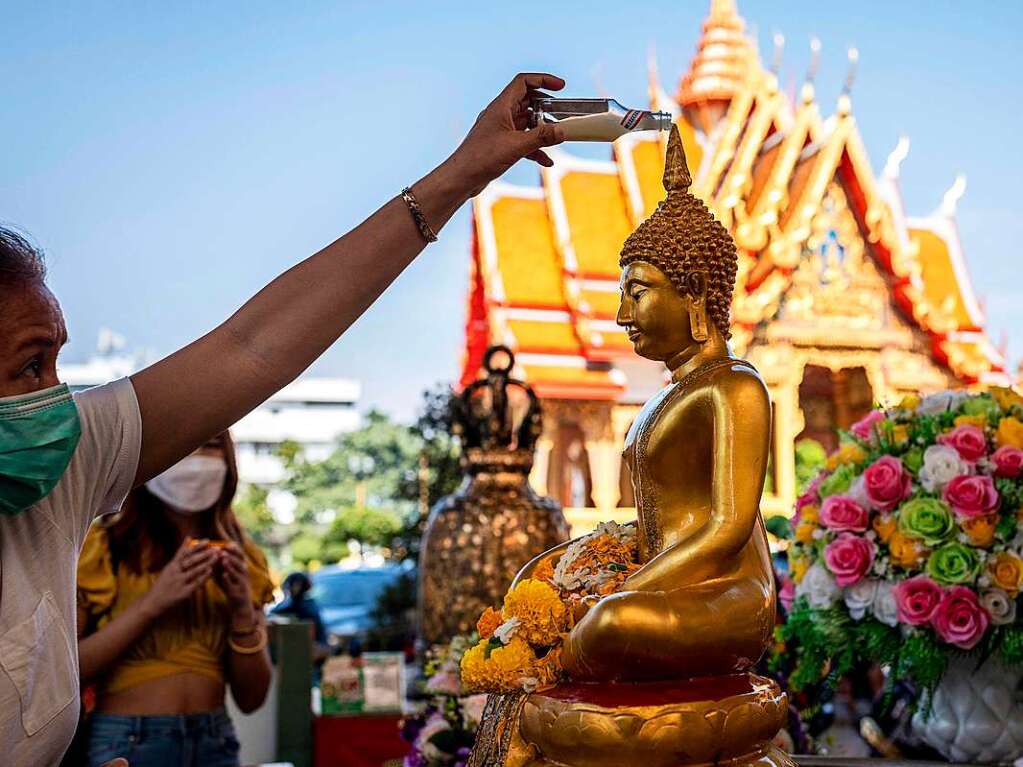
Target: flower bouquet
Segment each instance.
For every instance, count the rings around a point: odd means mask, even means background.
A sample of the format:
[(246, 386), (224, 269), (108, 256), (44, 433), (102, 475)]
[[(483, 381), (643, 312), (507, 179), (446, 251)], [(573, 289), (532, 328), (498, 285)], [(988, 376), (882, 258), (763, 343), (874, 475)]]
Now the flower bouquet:
[(463, 688), (459, 676), (459, 664), (465, 651), (479, 640), (475, 635), (454, 637), (449, 644), (436, 646), (429, 651), (424, 666), (425, 680), (422, 684), (422, 691), (427, 699), (427, 704), (418, 714), (406, 717), (402, 723), (402, 738), (411, 744), (410, 748), (402, 767), (464, 767), (472, 747), (486, 701), (486, 695), (471, 695)]
[(468, 690), (488, 693), (531, 692), (557, 685), (563, 674), (560, 657), (564, 637), (574, 624), (575, 616), (583, 603), (618, 591), (628, 576), (639, 568), (635, 526), (607, 522), (599, 525), (595, 531), (572, 542), (554, 565), (546, 562), (507, 592), (501, 609), (487, 608), (477, 623), (480, 641), (463, 654), (461, 661), (462, 682)]
[(790, 529), (789, 572), (779, 594), (788, 615), (781, 634), (799, 649), (789, 684), (797, 690), (829, 678), (833, 680), (865, 661), (890, 666), (889, 680), (911, 679), (929, 698), (941, 680), (952, 657), (972, 653), (979, 661), (996, 654), (1008, 665), (1023, 664), (1023, 613), (1019, 608), (1023, 568), (1023, 398), (1008, 388), (980, 394), (947, 391), (922, 398), (907, 397), (893, 410), (875, 409), (841, 436), (841, 445), (798, 500)]

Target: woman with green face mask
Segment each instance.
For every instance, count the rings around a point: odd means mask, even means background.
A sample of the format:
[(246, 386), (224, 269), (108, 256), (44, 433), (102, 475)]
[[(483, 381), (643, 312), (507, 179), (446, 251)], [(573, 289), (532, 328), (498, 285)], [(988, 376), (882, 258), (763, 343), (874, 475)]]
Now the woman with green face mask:
[(117, 509), (131, 488), (156, 476), (225, 429), (303, 371), (353, 323), (416, 256), (461, 205), (523, 157), (550, 166), (542, 148), (561, 142), (560, 128), (548, 124), (527, 131), (527, 107), (539, 88), (559, 90), (564, 82), (549, 74), (518, 75), (484, 111), (457, 150), (431, 173), (397, 195), (355, 229), (275, 279), (217, 329), (130, 378), (74, 395), (57, 378), (56, 359), (68, 336), (60, 306), (46, 286), (41, 256), (18, 234), (0, 227), (0, 741), (5, 765), (41, 767), (58, 763), (75, 730), (79, 683), (76, 652), (75, 571), (81, 545), (93, 517)]

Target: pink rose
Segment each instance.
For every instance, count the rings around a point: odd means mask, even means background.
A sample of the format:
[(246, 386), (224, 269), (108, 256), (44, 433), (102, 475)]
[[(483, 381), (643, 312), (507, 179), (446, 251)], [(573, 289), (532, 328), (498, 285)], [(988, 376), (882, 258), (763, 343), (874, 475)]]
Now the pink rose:
[(796, 596), (795, 589), (795, 582), (790, 578), (786, 577), (782, 579), (782, 586), (778, 593), (778, 598), (782, 604), (786, 613), (790, 612)]
[(841, 587), (849, 586), (861, 580), (873, 564), (876, 548), (873, 542), (866, 538), (849, 533), (842, 533), (825, 547), (825, 561), (830, 571), (834, 574), (836, 584)]
[(929, 624), (942, 598), (944, 593), (941, 587), (928, 576), (921, 575), (899, 582), (894, 589), (894, 595), (896, 602), (898, 618), (903, 623), (915, 626)]
[(850, 427), (851, 433), (863, 440), (870, 441), (875, 435), (875, 425), (886, 419), (884, 413), (879, 410), (872, 410)]
[(970, 650), (980, 641), (988, 627), (990, 617), (980, 604), (977, 594), (965, 586), (958, 586), (948, 590), (937, 607), (931, 623), (935, 631), (942, 640), (965, 650)]
[(876, 509), (884, 512), (891, 511), (898, 506), (901, 501), (910, 495), (911, 487), (911, 478), (904, 468), (900, 459), (889, 455), (884, 455), (864, 470), (864, 487), (868, 497)]
[(997, 477), (1016, 478), (1023, 472), (1023, 450), (1017, 447), (1006, 445), (996, 450), (992, 456), (996, 468), (993, 474)]
[(865, 532), (868, 526), (868, 513), (854, 500), (848, 496), (834, 495), (824, 499), (820, 512), (820, 523), (825, 527), (836, 532)]
[(984, 475), (964, 475), (951, 479), (944, 489), (942, 494), (943, 498), (960, 518), (972, 518), (986, 515), (995, 511), (999, 505), (1000, 499), (991, 477)]
[(971, 463), (975, 463), (987, 455), (987, 441), (982, 429), (972, 424), (963, 424), (938, 437), (938, 443), (955, 448), (963, 460)]

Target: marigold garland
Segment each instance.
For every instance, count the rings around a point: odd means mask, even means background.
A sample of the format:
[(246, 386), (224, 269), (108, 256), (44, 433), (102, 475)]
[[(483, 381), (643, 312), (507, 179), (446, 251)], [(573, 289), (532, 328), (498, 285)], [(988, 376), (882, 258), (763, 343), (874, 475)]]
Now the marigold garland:
[(503, 693), (521, 690), (531, 691), (555, 686), (562, 678), (561, 649), (564, 638), (573, 625), (574, 606), (585, 597), (608, 595), (620, 589), (629, 575), (639, 568), (635, 527), (608, 522), (600, 524), (594, 532), (571, 543), (555, 563), (544, 559), (529, 577), (522, 579), (506, 594), (501, 612), (489, 606), (481, 616), (477, 625), (482, 640), (462, 656), (461, 667), (462, 684), (474, 692)]

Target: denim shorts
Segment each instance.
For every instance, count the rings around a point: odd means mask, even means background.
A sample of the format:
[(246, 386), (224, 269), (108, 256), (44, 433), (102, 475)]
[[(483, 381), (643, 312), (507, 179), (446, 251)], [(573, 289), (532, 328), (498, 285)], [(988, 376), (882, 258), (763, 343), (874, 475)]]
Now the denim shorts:
[(229, 716), (222, 708), (208, 713), (164, 716), (128, 716), (97, 713), (90, 717), (87, 753), (87, 764), (91, 767), (99, 767), (115, 757), (125, 757), (132, 767), (239, 767), (239, 743)]

